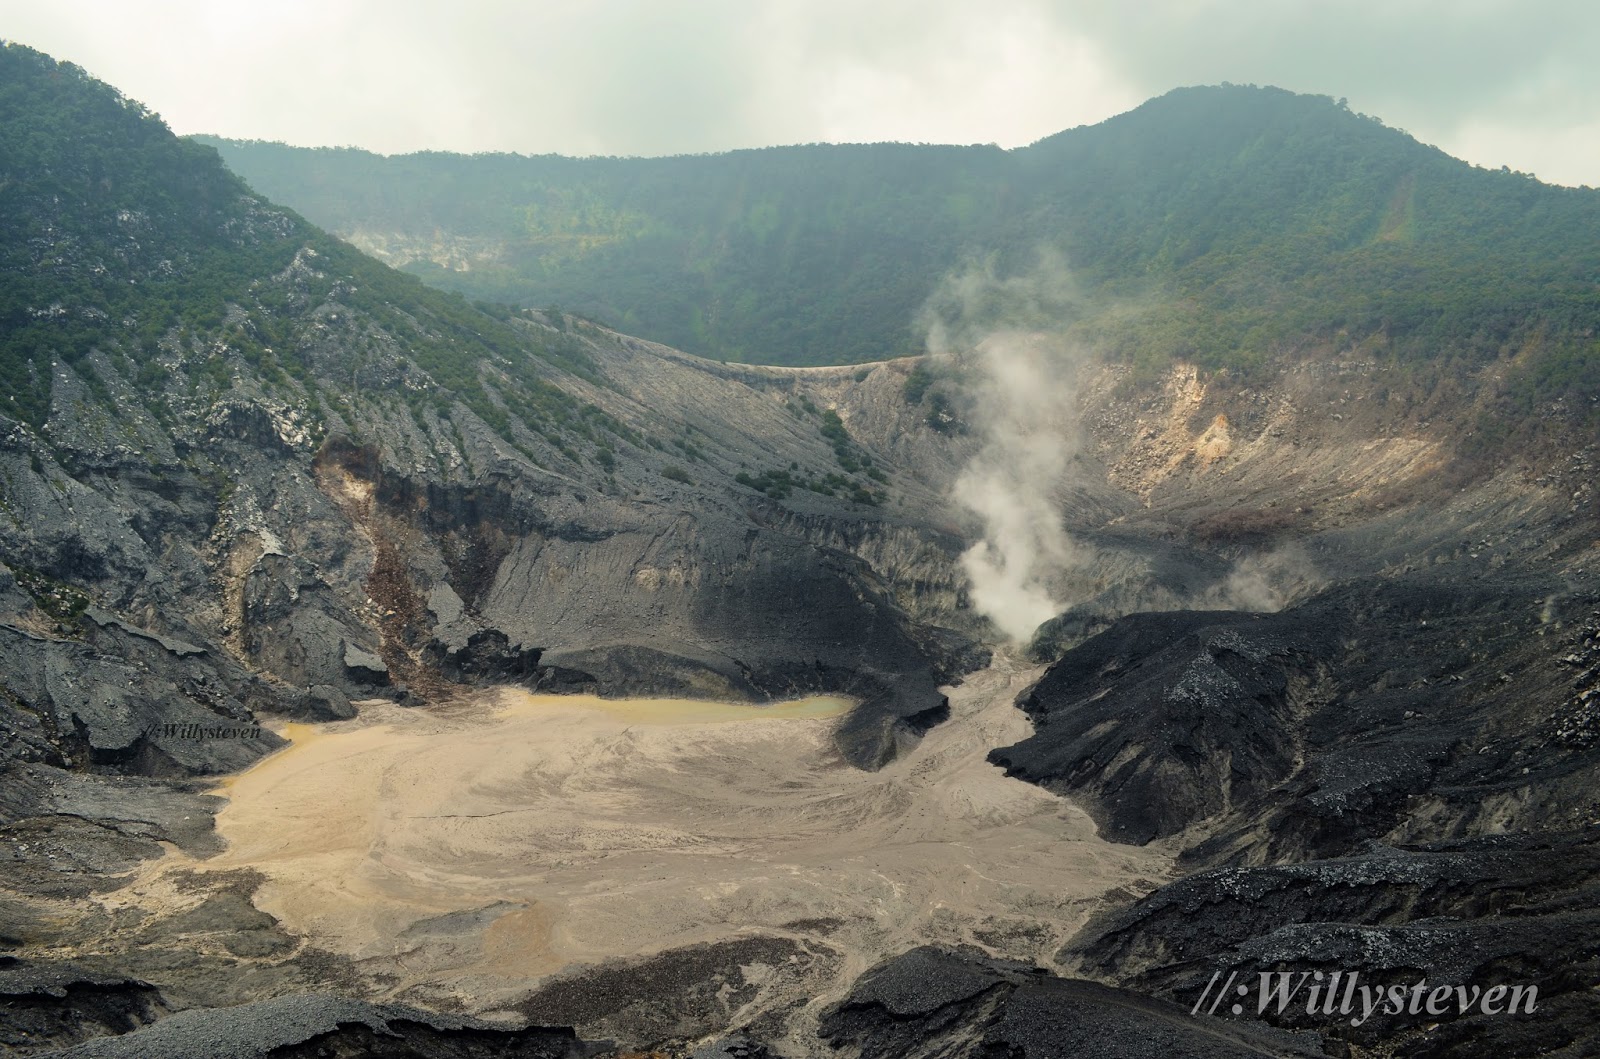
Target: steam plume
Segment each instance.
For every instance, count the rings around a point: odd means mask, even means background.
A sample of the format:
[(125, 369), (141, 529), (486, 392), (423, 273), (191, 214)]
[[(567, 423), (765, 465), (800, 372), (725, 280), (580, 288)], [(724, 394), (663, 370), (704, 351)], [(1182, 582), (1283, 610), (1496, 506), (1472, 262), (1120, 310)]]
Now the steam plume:
[(1299, 543), (1289, 543), (1267, 552), (1243, 556), (1235, 562), (1227, 577), (1214, 586), (1193, 605), (1267, 613), (1280, 611), (1292, 602), (1305, 597), (1326, 584), (1327, 579), (1318, 569), (1310, 557)]
[(1068, 275), (1058, 260), (1043, 256), (1037, 268), (1022, 276), (998, 278), (991, 264), (947, 279), (925, 309), (929, 353), (953, 359), (965, 374), (976, 376), (968, 422), (980, 432), (983, 445), (954, 483), (952, 498), (982, 520), (984, 535), (960, 560), (971, 582), (972, 603), (1010, 639), (1026, 642), (1040, 624), (1065, 609), (1049, 588), (1051, 577), (1074, 561), (1075, 546), (1064, 529), (1056, 494), (1077, 446), (1072, 422), (1074, 357), (1050, 331), (1060, 329), (1075, 300)]

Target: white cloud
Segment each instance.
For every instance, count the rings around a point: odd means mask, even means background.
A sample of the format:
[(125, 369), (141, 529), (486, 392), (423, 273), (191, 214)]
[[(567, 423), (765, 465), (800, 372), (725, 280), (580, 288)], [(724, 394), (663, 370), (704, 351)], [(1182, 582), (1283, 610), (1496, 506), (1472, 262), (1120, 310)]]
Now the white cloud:
[(997, 12), (962, 10), (960, 18), (949, 18), (918, 52), (887, 55), (856, 54), (830, 64), (811, 76), (814, 109), (825, 139), (850, 141), (905, 140), (916, 142), (1026, 144), (1076, 124), (1097, 121), (1137, 105), (1144, 97), (1109, 73), (1095, 46), (1087, 39), (1057, 30), (1025, 5)]
[(311, 144), (355, 144), (386, 152), (426, 149), (655, 154), (822, 140), (1024, 143), (1074, 125), (1096, 122), (1177, 85), (1223, 81), (1267, 83), (1350, 98), (1351, 105), (1482, 164), (1533, 171), (1548, 179), (1600, 184), (1592, 133), (1600, 95), (1600, 7), (1585, 0), (1353, 0), (1338, 4), (1286, 4), (1278, 0), (1010, 0), (875, 0), (744, 0), (456, 0), (253, 0), (0, 0), (0, 24), (10, 38), (78, 63), (164, 115), (176, 129)]
[(1555, 129), (1535, 128), (1503, 121), (1470, 121), (1436, 144), (1451, 155), (1470, 159), (1489, 168), (1507, 167), (1536, 175), (1544, 182), (1577, 186), (1600, 187), (1600, 117), (1588, 122)]

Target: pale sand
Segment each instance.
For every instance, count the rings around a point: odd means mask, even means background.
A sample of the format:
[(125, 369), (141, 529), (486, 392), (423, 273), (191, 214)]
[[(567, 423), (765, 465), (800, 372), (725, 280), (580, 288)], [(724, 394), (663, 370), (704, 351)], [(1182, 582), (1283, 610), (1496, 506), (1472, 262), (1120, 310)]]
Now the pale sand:
[(996, 954), (1044, 961), (1114, 887), (1148, 888), (1171, 867), (1162, 853), (1103, 842), (1083, 813), (1041, 788), (1007, 778), (984, 760), (987, 750), (1027, 736), (1031, 725), (1011, 700), (1040, 671), (1000, 662), (951, 691), (953, 718), (877, 774), (853, 770), (832, 750), (830, 732), (847, 701), (820, 697), (770, 707), (666, 700), (619, 701), (501, 691), (472, 706), (416, 711), (371, 703), (354, 722), (285, 728), (294, 744), (223, 785), (230, 802), (216, 819), (228, 851), (188, 869), (257, 868), (266, 878), (255, 903), (312, 944), (362, 961), (380, 995), (456, 997), (474, 1011), (493, 1011), (557, 968), (759, 932), (805, 933), (785, 925), (822, 916), (844, 921), (824, 941), (844, 953), (840, 985), (880, 958), (927, 941), (979, 943)]

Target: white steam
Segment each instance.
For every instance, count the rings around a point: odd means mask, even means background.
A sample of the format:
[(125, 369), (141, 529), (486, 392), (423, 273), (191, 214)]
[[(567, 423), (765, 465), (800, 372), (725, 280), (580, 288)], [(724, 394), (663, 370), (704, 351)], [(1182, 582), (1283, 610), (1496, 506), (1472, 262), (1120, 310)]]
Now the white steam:
[(1228, 576), (1208, 591), (1194, 604), (1203, 607), (1267, 613), (1280, 611), (1293, 602), (1309, 595), (1327, 583), (1326, 579), (1299, 543), (1290, 543), (1267, 552), (1244, 556), (1236, 561)]
[(972, 604), (1012, 641), (1028, 641), (1038, 626), (1066, 609), (1050, 590), (1051, 579), (1075, 561), (1075, 545), (1065, 530), (1057, 495), (1077, 446), (1072, 414), (1075, 358), (1050, 332), (1063, 324), (1074, 299), (1066, 272), (1057, 261), (1046, 259), (1025, 276), (999, 279), (991, 268), (975, 269), (946, 281), (926, 310), (929, 353), (953, 359), (969, 382), (973, 404), (964, 417), (982, 438), (982, 446), (955, 481), (951, 497), (982, 520), (983, 537), (960, 557), (971, 583)]
[(1048, 578), (1071, 560), (1073, 548), (1055, 502), (1055, 491), (1066, 471), (1071, 452), (1051, 426), (1064, 411), (1060, 387), (1038, 337), (1014, 332), (990, 335), (977, 346), (977, 364), (985, 376), (977, 394), (978, 421), (984, 432), (984, 446), (955, 481), (953, 499), (983, 519), (984, 537), (963, 554), (961, 562), (972, 584), (971, 600), (1008, 638), (1025, 642), (1039, 625), (1065, 609), (1049, 592)]

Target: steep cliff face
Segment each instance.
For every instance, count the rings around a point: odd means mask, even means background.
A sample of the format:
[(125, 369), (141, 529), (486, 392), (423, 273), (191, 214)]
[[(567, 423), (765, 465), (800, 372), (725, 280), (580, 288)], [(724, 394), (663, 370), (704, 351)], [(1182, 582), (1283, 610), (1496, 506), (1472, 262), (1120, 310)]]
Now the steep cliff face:
[[(255, 703), (280, 712), (313, 713), (339, 698), (377, 693), (436, 699), (454, 677), (507, 675), (598, 686), (602, 691), (687, 691), (757, 697), (821, 688), (851, 691), (874, 703), (849, 751), (867, 765), (887, 753), (894, 718), (937, 706), (934, 678), (959, 669), (963, 638), (930, 624), (949, 613), (910, 616), (894, 601), (894, 585), (856, 553), (899, 547), (908, 557), (888, 574), (902, 581), (947, 579), (956, 539), (918, 518), (933, 492), (918, 482), (874, 484), (889, 502), (858, 503), (816, 493), (776, 501), (736, 483), (742, 468), (816, 468), (821, 478), (835, 458), (814, 425), (797, 420), (759, 385), (595, 331), (577, 340), (615, 380), (602, 387), (552, 371), (550, 377), (638, 442), (615, 439), (583, 458), (563, 439), (508, 441), (466, 407), (419, 415), (383, 396), (339, 394), (332, 378), (271, 398), (239, 364), (234, 384), (198, 408), (179, 407), (145, 447), (107, 445), (104, 435), (121, 429), (119, 407), (91, 400), (77, 368), (58, 363), (51, 414), (37, 429), (13, 421), (6, 501), (16, 516), (3, 529), (7, 558), (31, 586), (57, 585), (96, 608), (59, 626), (75, 637), (103, 609), (129, 630), (184, 641), (172, 657), (205, 657), (237, 668), (229, 701), (236, 714)], [(104, 356), (95, 376), (136, 412), (150, 401)], [(194, 362), (175, 348), (166, 360), (172, 405)], [(13, 624), (39, 626), (32, 597), (17, 590)], [(340, 410), (316, 420), (310, 387)], [(399, 356), (372, 370), (418, 371)], [(331, 317), (349, 309), (330, 301), (316, 310)], [(516, 326), (548, 332), (542, 320)], [(100, 722), (79, 711), (91, 733)]]

